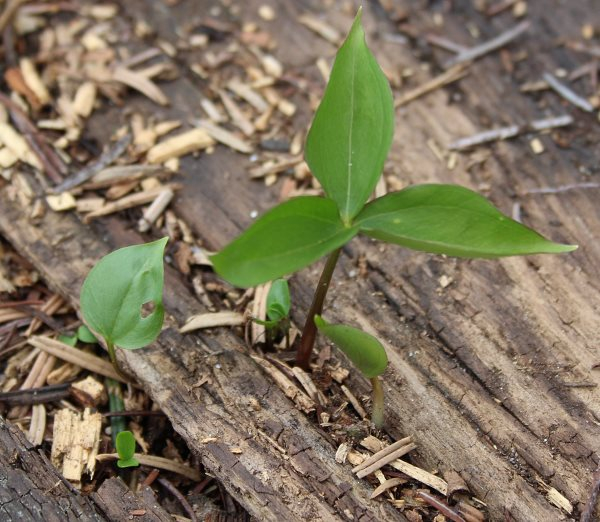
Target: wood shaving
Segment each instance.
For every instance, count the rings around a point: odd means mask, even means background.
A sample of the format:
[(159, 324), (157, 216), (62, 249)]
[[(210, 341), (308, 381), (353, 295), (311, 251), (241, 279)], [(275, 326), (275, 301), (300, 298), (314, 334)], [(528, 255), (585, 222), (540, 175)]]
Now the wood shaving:
[(195, 330), (223, 326), (237, 326), (242, 324), (245, 322), (245, 318), (243, 314), (236, 312), (230, 312), (205, 313), (191, 316), (179, 330), (180, 333), (187, 333)]

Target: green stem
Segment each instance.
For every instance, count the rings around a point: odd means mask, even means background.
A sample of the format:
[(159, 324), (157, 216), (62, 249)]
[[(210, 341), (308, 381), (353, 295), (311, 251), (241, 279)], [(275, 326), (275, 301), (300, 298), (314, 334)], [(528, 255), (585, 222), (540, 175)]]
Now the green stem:
[(308, 371), (312, 352), (316, 337), (317, 328), (314, 322), (314, 316), (322, 313), (324, 301), (341, 251), (341, 247), (329, 254), (314, 295), (312, 303), (307, 316), (301, 338), (301, 343), (296, 358), (296, 365)]
[(370, 379), (373, 387), (372, 402), (372, 414), (371, 419), (376, 428), (380, 429), (383, 428), (384, 422), (384, 392), (382, 384), (378, 376)]
[(125, 380), (125, 382), (129, 382), (130, 380), (128, 376), (122, 372), (118, 364), (116, 353), (115, 346), (112, 342), (106, 341), (107, 348), (109, 355), (110, 360), (117, 374)]
[[(125, 408), (123, 400), (122, 391), (120, 383), (112, 379), (106, 378), (105, 382), (109, 398), (109, 410), (112, 412), (117, 412), (124, 411)], [(125, 417), (121, 416), (111, 417), (111, 436), (113, 445), (116, 449), (116, 438), (119, 432), (126, 430), (126, 424)]]

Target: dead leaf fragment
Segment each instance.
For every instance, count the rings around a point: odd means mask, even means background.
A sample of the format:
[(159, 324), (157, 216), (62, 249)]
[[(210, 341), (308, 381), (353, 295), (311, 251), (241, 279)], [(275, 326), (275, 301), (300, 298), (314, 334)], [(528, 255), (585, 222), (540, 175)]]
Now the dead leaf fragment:
[(208, 313), (198, 314), (190, 317), (180, 329), (180, 333), (186, 333), (194, 330), (222, 326), (235, 326), (243, 324), (245, 320), (243, 314), (236, 312), (231, 312), (227, 311), (225, 312)]

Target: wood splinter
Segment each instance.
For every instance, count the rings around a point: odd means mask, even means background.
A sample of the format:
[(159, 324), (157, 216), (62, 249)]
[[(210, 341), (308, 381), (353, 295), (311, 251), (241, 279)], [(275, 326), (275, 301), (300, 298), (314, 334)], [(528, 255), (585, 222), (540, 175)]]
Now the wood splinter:
[(138, 231), (143, 233), (148, 231), (152, 225), (167, 208), (174, 196), (174, 192), (171, 188), (167, 187), (159, 193), (150, 206), (145, 210), (142, 218), (138, 222)]

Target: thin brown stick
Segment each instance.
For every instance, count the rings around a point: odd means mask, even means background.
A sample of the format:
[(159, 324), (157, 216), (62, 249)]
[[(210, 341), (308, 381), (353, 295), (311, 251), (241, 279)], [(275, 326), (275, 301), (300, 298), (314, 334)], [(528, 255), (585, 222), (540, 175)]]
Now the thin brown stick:
[(441, 499), (424, 491), (419, 490), (417, 493), (417, 497), (421, 499), (431, 506), (435, 508), (443, 515), (450, 520), (454, 522), (466, 522), (464, 518)]
[(191, 506), (181, 492), (169, 481), (163, 477), (158, 477), (158, 482), (174, 496), (180, 503), (188, 515), (192, 522), (197, 522), (198, 520)]
[(110, 147), (95, 161), (70, 177), (66, 179), (52, 191), (59, 193), (69, 190), (89, 180), (96, 174), (104, 169), (111, 164), (124, 153), (131, 142), (132, 136), (127, 134)]
[(39, 404), (59, 401), (68, 397), (70, 385), (69, 383), (60, 384), (34, 388), (13, 391), (0, 393), (0, 402), (10, 406)]
[(535, 120), (525, 125), (515, 125), (493, 129), (483, 131), (474, 135), (457, 140), (449, 145), (447, 149), (461, 151), (479, 145), (493, 141), (509, 139), (528, 132), (537, 132), (548, 129), (570, 125), (575, 120), (569, 115), (562, 115), (562, 116), (547, 118), (539, 120)]
[(554, 91), (570, 103), (587, 112), (593, 112), (594, 108), (590, 102), (576, 93), (569, 87), (562, 83), (550, 73), (544, 73), (543, 78)]
[(528, 30), (531, 25), (529, 21), (524, 21), (519, 24), (491, 39), (477, 46), (471, 47), (455, 56), (444, 64), (444, 68), (449, 68), (457, 64), (474, 60), (483, 56), (495, 50), (504, 46), (512, 41)]
[(403, 446), (398, 448), (394, 451), (384, 457), (379, 459), (375, 462), (369, 466), (361, 470), (356, 473), (358, 478), (362, 478), (380, 469), (384, 466), (398, 459), (402, 456), (406, 454), (415, 449), (416, 449), (417, 445), (411, 442)]
[(414, 100), (438, 88), (449, 84), (461, 79), (467, 75), (467, 65), (463, 64), (458, 64), (437, 76), (427, 81), (421, 85), (401, 95), (400, 98), (395, 101), (394, 105), (396, 108), (405, 105)]

